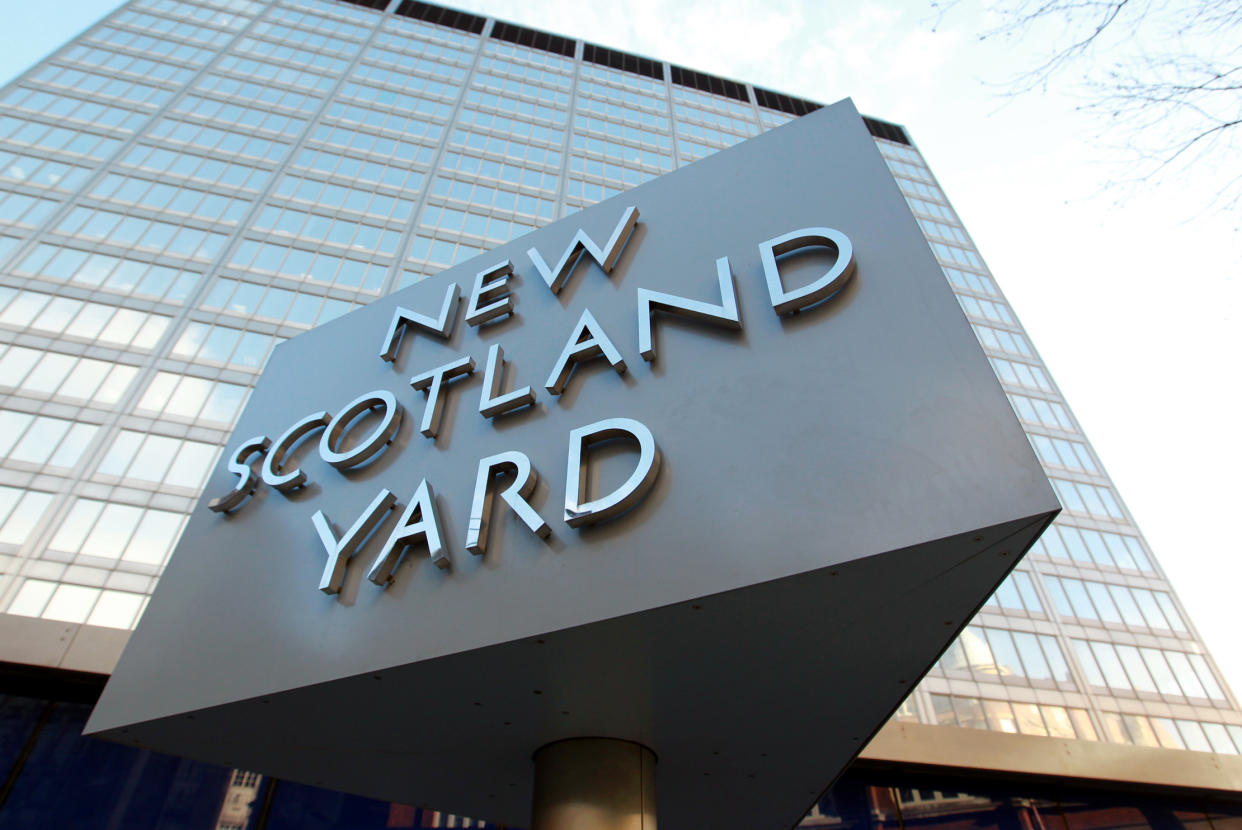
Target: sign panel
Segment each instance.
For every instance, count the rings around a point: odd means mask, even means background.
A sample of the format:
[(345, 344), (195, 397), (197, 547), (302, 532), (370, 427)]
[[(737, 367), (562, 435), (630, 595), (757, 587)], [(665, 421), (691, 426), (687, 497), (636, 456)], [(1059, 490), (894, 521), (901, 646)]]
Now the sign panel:
[(274, 354), (132, 640), (95, 711), (88, 731), (116, 740), (342, 790), (521, 826), (529, 820), (531, 755), (542, 744), (573, 736), (608, 736), (640, 742), (656, 752), (660, 818), (673, 826), (790, 827), (864, 744), (1057, 512), (1057, 501), (899, 191), (853, 106), (847, 100), (585, 210), (281, 345)]

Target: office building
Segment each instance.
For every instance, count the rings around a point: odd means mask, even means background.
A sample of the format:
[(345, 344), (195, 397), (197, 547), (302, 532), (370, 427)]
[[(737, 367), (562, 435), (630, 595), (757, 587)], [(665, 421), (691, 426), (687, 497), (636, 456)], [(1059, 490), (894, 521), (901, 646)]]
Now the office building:
[[(108, 673), (144, 605), (265, 361), (275, 344), (516, 236), (811, 111), (818, 104), (644, 57), (412, 0), (131, 0), (15, 80), (0, 93), (0, 659), (9, 663), (5, 719), (12, 725), (0, 816), (41, 798), (33, 783), (52, 740), (67, 741), (100, 675)], [(908, 133), (898, 125), (866, 120), (1066, 509), (896, 714), (890, 727), (932, 725), (948, 744), (969, 729), (1165, 751), (1158, 764), (1198, 770), (1203, 752), (1233, 771), (1242, 752), (1242, 712), (1046, 369)], [(216, 790), (183, 797), (186, 811), (219, 811), (219, 826), (253, 826), (265, 784), (251, 772), (221, 772), (233, 805)], [(895, 816), (934, 815), (947, 804), (983, 810), (982, 801), (929, 795), (935, 786), (898, 798)], [(845, 808), (807, 817), (810, 824), (844, 822)], [(408, 825), (450, 820), (410, 808)], [(183, 762), (150, 760), (174, 782)], [(119, 810), (116, 793), (100, 793), (99, 811)], [(302, 788), (305, 804), (337, 796)]]

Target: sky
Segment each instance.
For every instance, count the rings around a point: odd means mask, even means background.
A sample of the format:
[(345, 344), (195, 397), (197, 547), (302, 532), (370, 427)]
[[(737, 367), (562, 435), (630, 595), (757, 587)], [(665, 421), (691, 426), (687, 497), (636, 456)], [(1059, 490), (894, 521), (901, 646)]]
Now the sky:
[[(1242, 239), (1237, 232), (1242, 206), (1221, 206), (1216, 196), (1230, 179), (1219, 158), (1149, 178), (1107, 121), (1083, 111), (1083, 88), (1071, 73), (1022, 94), (1006, 95), (1009, 80), (1034, 65), (1060, 31), (1048, 25), (1017, 39), (978, 38), (997, 23), (983, 0), (955, 0), (943, 14), (923, 0), (871, 0), (863, 4), (812, 0), (539, 0), (455, 0), (454, 6), (745, 81), (822, 103), (852, 97), (860, 111), (907, 127), (1023, 323), (1233, 689), (1242, 695), (1242, 644), (1238, 592), (1242, 579), (1242, 548), (1231, 524), (1240, 500), (1242, 378)], [(117, 5), (109, 0), (61, 0), (54, 16), (31, 2), (9, 8), (0, 38), (0, 85)]]

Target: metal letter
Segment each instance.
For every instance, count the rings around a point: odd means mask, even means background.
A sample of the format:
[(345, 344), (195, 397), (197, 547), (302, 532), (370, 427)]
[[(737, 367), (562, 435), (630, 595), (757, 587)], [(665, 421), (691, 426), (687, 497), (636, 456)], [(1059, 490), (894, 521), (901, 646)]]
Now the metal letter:
[(499, 344), (493, 344), (489, 349), (479, 410), (484, 417), (491, 418), (522, 407), (532, 405), (535, 400), (535, 395), (529, 385), (502, 395), (499, 390), (502, 385), (504, 363), (503, 350)]
[(642, 288), (638, 288), (638, 317), (640, 354), (646, 361), (654, 361), (656, 354), (652, 336), (652, 318), (655, 312), (663, 311), (719, 325), (736, 330), (742, 328), (733, 278), (728, 257), (721, 257), (716, 260), (717, 274), (722, 299), (720, 305), (712, 304)]
[(397, 355), (406, 327), (417, 327), (443, 338), (447, 338), (451, 333), (456, 321), (455, 310), (459, 297), (459, 286), (453, 282), (447, 288), (439, 316), (434, 318), (399, 306), (395, 311), (387, 330), (380, 354), (382, 360), (393, 363)]
[(236, 508), (253, 492), (259, 480), (248, 462), (249, 457), (255, 453), (265, 453), (270, 445), (270, 439), (261, 435), (248, 439), (238, 446), (227, 464), (228, 471), (239, 476), (233, 490), (223, 496), (212, 500), (208, 505), (209, 509), (215, 512), (226, 513)]
[[(363, 464), (377, 454), (390, 442), (400, 427), (403, 411), (389, 390), (376, 390), (360, 396), (349, 404), (331, 420), (321, 437), (319, 448), (320, 455), (329, 464), (342, 471)], [(385, 413), (369, 437), (351, 450), (337, 451), (334, 446), (339, 445), (343, 436), (355, 418), (367, 410), (382, 408)]]
[(307, 479), (306, 474), (299, 468), (283, 475), (280, 471), (285, 456), (307, 433), (327, 425), (331, 419), (330, 414), (324, 410), (304, 417), (291, 426), (272, 446), (265, 459), (261, 469), (263, 482), (283, 493), (289, 493), (304, 485)]
[[(477, 273), (466, 311), (465, 322), (471, 326), (477, 326), (513, 312), (513, 295), (507, 291), (507, 283), (513, 272), (512, 265), (508, 260)], [(506, 293), (496, 296), (501, 290)]]
[(538, 477), (526, 455), (516, 451), (508, 451), (482, 459), (479, 464), (468, 527), (466, 547), (472, 554), (483, 555), (486, 551), (492, 502), (491, 481), (495, 470), (505, 467), (515, 467), (515, 480), (499, 495), (529, 529), (541, 538), (547, 538), (550, 533), (550, 528), (526, 500), (537, 484)]
[(638, 208), (631, 206), (626, 209), (603, 250), (580, 228), (571, 240), (554, 269), (550, 269), (537, 249), (531, 247), (527, 252), (530, 259), (554, 294), (559, 294), (565, 282), (584, 251), (590, 255), (607, 274), (611, 273), (638, 219)]
[(395, 504), (396, 496), (386, 489), (381, 489), (378, 495), (338, 542), (335, 536), (329, 520), (321, 509), (312, 516), (312, 522), (326, 550), (328, 558), (318, 588), (326, 594), (339, 594), (343, 581), (346, 564)]
[[(773, 307), (779, 316), (794, 312), (827, 298), (839, 291), (853, 276), (856, 270), (852, 244), (848, 236), (840, 231), (828, 228), (808, 228), (793, 231), (759, 244), (759, 248), (767, 285)], [(784, 289), (776, 261), (777, 256), (802, 248), (820, 246), (834, 248), (837, 253), (837, 260), (829, 271), (817, 280), (803, 287), (791, 290)]]
[(385, 588), (394, 581), (392, 574), (398, 565), (405, 549), (420, 538), (426, 542), (428, 553), (433, 563), (440, 569), (446, 569), (451, 565), (443, 549), (433, 495), (430, 485), (423, 479), (384, 545), (379, 556), (368, 573), (368, 580)]
[(628, 368), (618, 351), (588, 309), (583, 313), (547, 380), (545, 385), (550, 394), (559, 395), (564, 391), (573, 368), (579, 363), (604, 355), (618, 374), (624, 374)]
[(425, 436), (431, 438), (438, 437), (442, 410), (440, 394), (442, 387), (456, 377), (473, 374), (475, 367), (474, 359), (468, 355), (411, 378), (410, 385), (416, 390), (426, 390), (427, 398), (419, 431)]
[[(643, 423), (627, 418), (610, 418), (570, 431), (564, 520), (570, 527), (581, 527), (611, 518), (629, 509), (642, 500), (656, 480), (661, 466), (661, 455), (650, 431)], [(584, 451), (592, 444), (617, 437), (628, 437), (637, 441), (640, 452), (638, 465), (628, 480), (607, 496), (584, 503), (586, 497), (588, 464), (584, 459)]]

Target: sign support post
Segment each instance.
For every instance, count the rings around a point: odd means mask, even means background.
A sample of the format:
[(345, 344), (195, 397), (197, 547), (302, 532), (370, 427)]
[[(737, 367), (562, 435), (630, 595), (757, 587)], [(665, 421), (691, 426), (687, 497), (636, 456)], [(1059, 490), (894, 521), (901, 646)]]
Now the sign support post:
[(534, 754), (535, 767), (531, 830), (656, 830), (656, 814), (654, 790), (656, 757), (650, 749), (629, 741), (607, 738), (572, 738), (545, 745)]

